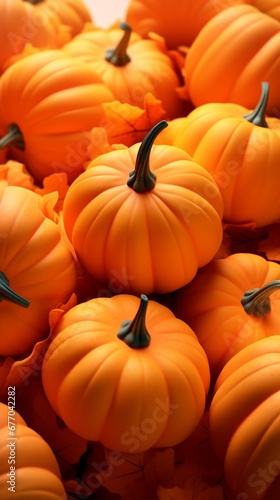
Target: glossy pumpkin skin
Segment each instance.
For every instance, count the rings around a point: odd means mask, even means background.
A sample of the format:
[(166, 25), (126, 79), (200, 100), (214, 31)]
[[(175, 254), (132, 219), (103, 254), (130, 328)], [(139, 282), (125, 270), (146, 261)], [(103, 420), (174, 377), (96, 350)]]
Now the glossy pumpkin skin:
[(0, 187), (0, 232), (1, 236), (0, 245), (0, 272), (4, 274), (7, 279), (12, 290), (29, 302), (28, 306), (22, 306), (12, 301), (5, 299), (0, 288), (0, 328), (1, 332), (0, 341), (0, 355), (5, 356), (19, 356), (30, 352), (36, 342), (43, 339), (48, 334), (49, 328), (48, 316), (51, 310), (69, 299), (74, 289), (76, 281), (76, 271), (75, 260), (68, 246), (64, 243), (58, 225), (44, 215), (40, 207), (41, 197), (33, 192), (23, 187), (15, 186)]
[(68, 27), (72, 38), (73, 37), (80, 33), (84, 27), (86, 23), (92, 23), (93, 19), (91, 14), (86, 5), (82, 0), (63, 0), (63, 2), (58, 2), (55, 0), (32, 0), (33, 5), (35, 6), (39, 14), (47, 16), (54, 14), (58, 17), (60, 23)]
[(6, 135), (11, 124), (16, 124), (19, 128), (23, 137), (24, 145), (18, 140), (8, 147), (10, 158), (24, 163), (38, 183), (45, 177), (55, 172), (66, 172), (70, 183), (83, 169), (83, 163), (88, 157), (87, 150), (90, 140), (87, 134), (93, 126), (99, 126), (105, 115), (101, 104), (113, 100), (113, 95), (106, 87), (99, 76), (84, 63), (73, 58), (59, 50), (52, 50), (36, 53), (16, 62), (6, 70), (0, 84), (0, 105), (1, 109), (0, 124), (0, 133), (2, 138)]
[[(7, 500), (12, 497), (19, 500), (28, 500), (38, 498), (45, 500), (66, 500), (67, 496), (61, 480), (61, 476), (58, 464), (55, 456), (47, 442), (36, 432), (27, 426), (25, 422), (18, 413), (14, 411), (6, 404), (0, 402), (0, 484), (1, 500)], [(14, 491), (7, 489), (12, 487), (14, 476), (9, 476), (11, 471), (10, 467), (15, 467), (15, 482)], [(12, 426), (16, 423), (15, 431)], [(14, 434), (10, 434), (11, 429)]]
[(220, 375), (216, 383), (214, 395), (209, 409), (209, 430), (211, 443), (219, 458), (224, 462), (225, 478), (233, 493), (252, 500), (276, 500), (279, 496), (279, 461), (280, 425), (279, 421), (280, 403), (280, 336), (277, 334), (272, 337), (260, 340), (246, 348), (227, 363)]
[(251, 222), (260, 227), (268, 225), (279, 219), (280, 215), (280, 201), (277, 182), (279, 167), (280, 141), (280, 118), (263, 116), (267, 126), (256, 124), (245, 117), (258, 107), (259, 96), (252, 109), (233, 103), (209, 103), (196, 107), (188, 116), (170, 122), (170, 126), (157, 137), (156, 144), (168, 143), (181, 148), (188, 152), (194, 160), (208, 170), (213, 176), (222, 195), (224, 206), (223, 220), (227, 223), (240, 224)]
[[(119, 28), (105, 29), (98, 29), (81, 33), (63, 47), (66, 52), (84, 61), (101, 76), (104, 82), (113, 94), (116, 100), (143, 108), (146, 94), (151, 92), (156, 98), (160, 99), (169, 119), (179, 116), (183, 114), (183, 101), (179, 97), (176, 89), (182, 85), (182, 79), (179, 71), (172, 60), (166, 48), (163, 40), (155, 36), (151, 39), (144, 39), (132, 31), (129, 25), (121, 23)], [(116, 48), (121, 44), (121, 49)]]
[(189, 324), (196, 334), (208, 357), (212, 375), (215, 379), (225, 364), (237, 353), (256, 341), (278, 333), (280, 328), (280, 291), (274, 291), (269, 298), (271, 309), (270, 313), (258, 317), (253, 314), (246, 312), (241, 302), (245, 292), (262, 287), (271, 281), (280, 279), (280, 267), (278, 263), (268, 261), (260, 256), (248, 253), (237, 253), (221, 259), (215, 259), (197, 273), (191, 283), (174, 293), (171, 302), (170, 307), (176, 316)]
[[(150, 300), (147, 306), (145, 324), (150, 336), (149, 346), (132, 347), (117, 335), (121, 327), (133, 320), (139, 308), (140, 298), (122, 293), (111, 298), (103, 297), (89, 300), (70, 309), (59, 321), (54, 330), (54, 338), (49, 347), (43, 362), (42, 373), (43, 386), (50, 403), (57, 413), (71, 430), (88, 440), (99, 441), (108, 448), (130, 453), (139, 453), (154, 447), (163, 447), (172, 446), (184, 440), (194, 430), (204, 412), (205, 398), (209, 385), (209, 370), (207, 358), (194, 333), (184, 322), (177, 320), (168, 308)], [(138, 333), (140, 337), (143, 333), (144, 327), (140, 326)]]
[(274, 116), (280, 105), (279, 96), (280, 61), (279, 57), (280, 27), (279, 22), (250, 5), (239, 5), (227, 9), (214, 17), (202, 29), (189, 49), (185, 60), (184, 75), (186, 89), (189, 97), (196, 107), (209, 102), (236, 103), (253, 110), (259, 96), (259, 90), (262, 81), (268, 81), (270, 88), (270, 94), (267, 109), (269, 115)]
[(152, 173), (147, 177), (156, 176), (155, 186), (142, 193), (127, 185), (130, 174), (138, 163), (137, 172), (140, 176), (141, 169), (148, 157), (143, 151), (144, 138), (142, 143), (135, 144), (129, 148), (104, 154), (92, 161), (88, 167), (70, 187), (66, 195), (63, 208), (63, 219), (66, 232), (82, 264), (92, 277), (102, 282), (113, 283), (120, 293), (166, 293), (173, 291), (187, 283), (193, 278), (198, 268), (208, 263), (218, 250), (222, 237), (222, 226), (221, 222), (223, 207), (219, 191), (210, 174), (193, 160), (183, 150), (169, 146), (152, 146), (148, 161)]
[(126, 20), (138, 34), (139, 32), (144, 38), (151, 31), (159, 34), (164, 37), (169, 48), (175, 49), (182, 45), (190, 46), (204, 25), (214, 16), (229, 7), (243, 2), (240, 0), (226, 0), (221, 2), (213, 0), (198, 0), (195, 2), (191, 0), (177, 0), (175, 5), (168, 0), (163, 0), (159, 6), (157, 0), (130, 0), (126, 12)]

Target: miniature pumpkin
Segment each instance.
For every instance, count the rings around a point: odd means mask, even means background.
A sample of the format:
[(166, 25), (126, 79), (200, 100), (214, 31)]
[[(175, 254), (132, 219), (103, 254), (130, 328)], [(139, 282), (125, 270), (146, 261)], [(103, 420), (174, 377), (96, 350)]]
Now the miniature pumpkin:
[(86, 5), (82, 0), (63, 0), (63, 2), (57, 2), (57, 0), (24, 0), (36, 7), (37, 14), (43, 18), (48, 19), (48, 17), (54, 14), (57, 16), (61, 24), (68, 27), (72, 38), (82, 31), (86, 23), (92, 23), (93, 19), (91, 14)]
[(85, 62), (102, 77), (103, 81), (113, 94), (116, 100), (134, 105), (143, 108), (146, 94), (151, 93), (162, 102), (163, 107), (169, 119), (183, 114), (183, 102), (176, 90), (182, 83), (181, 75), (166, 48), (163, 39), (156, 36), (145, 40), (135, 33), (131, 31), (131, 27), (126, 23), (121, 23), (119, 28), (99, 29), (87, 31), (77, 36), (68, 43), (64, 45), (63, 50)]
[(12, 497), (19, 500), (28, 500), (37, 498), (41, 500), (66, 500), (66, 493), (61, 478), (59, 467), (55, 456), (52, 450), (45, 440), (36, 432), (32, 428), (28, 427), (22, 417), (15, 411), (12, 403), (16, 401), (14, 387), (9, 387), (8, 394), (9, 405), (0, 402), (0, 484), (1, 500), (7, 500)]
[(88, 157), (87, 148), (91, 142), (87, 134), (95, 126), (99, 126), (105, 115), (102, 106), (103, 102), (113, 101), (113, 95), (95, 72), (84, 63), (59, 50), (46, 50), (26, 57), (13, 63), (4, 73), (0, 81), (0, 133), (3, 137), (0, 141), (0, 149), (8, 148), (9, 158), (24, 163), (29, 171), (38, 183), (42, 182), (43, 178), (55, 172), (66, 172), (70, 183), (83, 169), (83, 163)]
[(207, 358), (194, 333), (185, 323), (175, 318), (170, 310), (142, 294), (139, 306), (139, 298), (132, 295), (122, 294), (111, 297), (95, 298), (72, 308), (61, 317), (54, 329), (54, 336), (43, 361), (42, 372), (43, 387), (51, 405), (60, 417), (73, 432), (88, 440), (99, 441), (107, 448), (130, 453), (140, 453), (153, 447), (173, 446), (188, 437), (198, 424), (205, 407), (205, 400), (209, 385), (209, 370)]
[[(235, 103), (209, 103), (199, 106), (184, 118), (179, 118), (170, 123), (171, 133), (169, 139), (170, 143), (187, 151), (195, 161), (208, 170), (213, 176), (220, 190), (223, 199), (224, 209), (223, 221), (232, 224), (254, 223), (258, 227), (266, 226), (280, 219), (280, 198), (278, 194), (278, 184), (274, 181), (278, 176), (280, 148), (280, 118), (266, 116), (266, 107), (269, 96), (270, 88), (267, 82), (263, 82), (261, 96), (253, 111)], [(168, 139), (159, 137), (155, 140), (157, 144)]]
[(269, 261), (259, 255), (248, 253), (236, 253), (224, 258), (214, 259), (206, 266), (197, 273), (192, 282), (174, 293), (171, 300), (170, 307), (176, 316), (189, 324), (196, 334), (209, 359), (209, 363), (212, 374), (216, 377), (226, 363), (230, 359), (246, 346), (258, 340), (268, 336), (278, 334), (280, 327), (280, 267), (278, 263)]
[(214, 395), (209, 409), (209, 433), (212, 446), (217, 455), (224, 463), (225, 478), (236, 498), (255, 500), (275, 500), (279, 499), (280, 478), (279, 474), (280, 466), (280, 427), (279, 423), (280, 405), (280, 337), (278, 333), (274, 336), (260, 340), (245, 348), (231, 359), (223, 369), (216, 383)]
[(185, 59), (184, 76), (187, 95), (196, 107), (206, 103), (225, 102), (236, 103), (252, 110), (259, 97), (259, 89), (262, 81), (268, 81), (270, 89), (270, 93), (267, 108), (267, 113), (273, 116), (280, 105), (279, 90), (280, 68), (279, 48), (280, 38), (280, 23), (252, 6), (243, 4), (231, 7), (213, 17), (202, 29), (189, 49)]
[(65, 197), (63, 208), (63, 218), (65, 229), (81, 263), (93, 278), (109, 284), (113, 281), (121, 293), (168, 293), (189, 282), (194, 276), (198, 268), (209, 262), (218, 250), (222, 240), (222, 226), (221, 221), (223, 206), (219, 191), (211, 175), (185, 152), (178, 148), (162, 145), (153, 145), (154, 138), (168, 124), (163, 120), (154, 126), (142, 141), (128, 148), (112, 151), (99, 156), (90, 163), (85, 171), (70, 186)]
[(76, 281), (76, 271), (75, 260), (71, 251), (62, 238), (62, 233), (54, 221), (45, 216), (41, 208), (43, 198), (27, 188), (16, 186), (0, 187), (0, 332), (0, 356), (18, 356), (28, 353), (37, 341), (41, 340), (48, 334), (49, 328), (48, 318), (51, 310), (68, 300), (74, 289)]
[(9, 58), (21, 53), (26, 44), (31, 44), (35, 47), (47, 49), (55, 49), (60, 47), (62, 43), (66, 43), (70, 38), (59, 23), (57, 17), (53, 15), (45, 16), (39, 16), (34, 12), (34, 8), (29, 2), (21, 0), (1, 0), (0, 5), (0, 17), (1, 21), (0, 40), (1, 51), (0, 58), (0, 74), (3, 73), (5, 65)]
[(139, 32), (143, 37), (148, 36), (149, 32), (154, 32), (164, 37), (169, 48), (175, 49), (182, 45), (191, 45), (204, 25), (214, 16), (228, 7), (242, 3), (242, 0), (228, 0), (220, 1), (198, 0), (176, 0), (176, 5), (168, 0), (162, 0), (160, 6), (156, 0), (129, 0), (126, 12), (126, 20), (138, 34)]

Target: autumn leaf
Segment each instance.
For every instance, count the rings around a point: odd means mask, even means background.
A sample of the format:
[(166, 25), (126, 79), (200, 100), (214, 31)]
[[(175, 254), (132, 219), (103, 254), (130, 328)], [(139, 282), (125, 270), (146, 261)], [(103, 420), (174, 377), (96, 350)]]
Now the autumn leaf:
[(52, 195), (52, 193), (55, 193), (55, 203), (53, 207), (52, 207), (55, 212), (59, 213), (62, 209), (65, 196), (69, 188), (67, 175), (64, 171), (60, 173), (55, 173), (48, 176), (43, 179), (43, 187), (34, 186), (34, 191), (41, 196)]
[(0, 166), (0, 186), (9, 186), (7, 185), (16, 186), (21, 186), (33, 191), (34, 189), (34, 179), (28, 172), (26, 166), (22, 163), (18, 162), (14, 160), (9, 160)]
[(111, 150), (122, 147), (129, 147), (136, 143), (141, 141), (154, 125), (166, 117), (166, 114), (162, 107), (161, 101), (156, 98), (152, 93), (148, 93), (145, 98), (143, 109), (137, 106), (117, 101), (108, 102), (103, 104), (103, 108), (105, 113), (105, 117), (101, 127), (94, 127), (91, 132), (90, 138), (89, 157), (93, 159), (102, 154)]

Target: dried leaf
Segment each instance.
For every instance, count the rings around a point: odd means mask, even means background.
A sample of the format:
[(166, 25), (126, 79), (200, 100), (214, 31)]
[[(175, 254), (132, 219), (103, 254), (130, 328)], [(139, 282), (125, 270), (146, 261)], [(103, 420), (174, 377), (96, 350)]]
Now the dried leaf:
[(138, 142), (141, 142), (150, 129), (158, 122), (166, 117), (166, 114), (162, 107), (161, 101), (156, 98), (152, 93), (148, 93), (145, 98), (143, 109), (137, 106), (117, 101), (108, 102), (103, 104), (105, 116), (101, 127), (95, 127), (91, 132), (89, 151), (90, 158), (93, 159), (100, 155), (113, 149), (125, 146), (129, 147)]
[(34, 179), (28, 172), (26, 166), (22, 163), (18, 162), (14, 160), (9, 160), (0, 166), (0, 186), (21, 186), (33, 191), (34, 189)]

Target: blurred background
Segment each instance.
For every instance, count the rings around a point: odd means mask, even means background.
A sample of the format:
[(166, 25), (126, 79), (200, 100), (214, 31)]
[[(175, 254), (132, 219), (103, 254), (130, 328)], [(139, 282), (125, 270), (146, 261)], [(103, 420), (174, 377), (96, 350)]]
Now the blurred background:
[(96, 25), (101, 27), (107, 28), (116, 21), (120, 21), (124, 19), (124, 16), (129, 0), (83, 0), (83, 1), (91, 12), (94, 19)]

